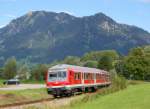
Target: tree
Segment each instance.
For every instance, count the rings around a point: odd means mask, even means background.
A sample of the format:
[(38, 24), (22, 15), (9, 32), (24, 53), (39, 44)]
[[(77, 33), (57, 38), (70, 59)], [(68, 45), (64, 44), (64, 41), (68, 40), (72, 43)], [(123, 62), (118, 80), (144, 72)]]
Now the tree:
[(147, 54), (142, 48), (138, 47), (139, 48), (135, 48), (130, 51), (128, 56), (127, 56), (121, 61), (116, 64), (116, 69), (117, 73), (119, 73), (126, 77), (127, 79), (142, 80), (150, 80), (150, 66), (149, 68), (150, 64), (150, 55)]
[(24, 64), (20, 66), (17, 71), (17, 74), (20, 79), (26, 80), (30, 78), (30, 75), (28, 66), (25, 64)]
[(114, 50), (104, 50), (102, 51), (96, 51), (84, 54), (84, 55), (81, 59), (81, 61), (85, 61), (89, 60), (98, 61), (104, 56), (108, 56), (112, 58), (114, 60), (118, 59), (119, 57), (118, 53)]
[(64, 59), (63, 63), (68, 64), (75, 65), (79, 65), (80, 63), (80, 58), (78, 57), (72, 56), (68, 56)]
[(41, 80), (39, 81), (44, 80), (45, 80), (47, 70), (48, 70), (47, 66), (44, 64), (38, 64), (40, 65), (36, 65), (31, 71), (31, 75), (32, 79), (37, 80)]
[(2, 68), (0, 68), (0, 78), (4, 77), (3, 76), (4, 69)]
[(8, 58), (5, 64), (4, 69), (4, 76), (3, 74), (4, 78), (9, 79), (14, 78), (16, 76), (17, 68), (17, 63), (15, 57), (11, 57), (13, 58)]
[(113, 68), (112, 62), (113, 62), (112, 58), (108, 56), (103, 56), (98, 62), (98, 68), (109, 71), (110, 70)]
[(83, 66), (87, 67), (96, 68), (97, 68), (98, 64), (98, 62), (97, 61), (93, 61), (89, 60), (85, 62)]

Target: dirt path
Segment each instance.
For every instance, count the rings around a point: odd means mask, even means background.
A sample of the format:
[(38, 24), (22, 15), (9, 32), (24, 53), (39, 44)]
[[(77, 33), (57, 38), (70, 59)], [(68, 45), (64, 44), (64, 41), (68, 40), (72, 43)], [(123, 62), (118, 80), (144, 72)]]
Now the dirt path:
[(22, 84), (18, 85), (9, 85), (5, 87), (1, 88), (0, 89), (1, 90), (5, 90), (3, 91), (8, 90), (19, 90), (32, 89), (44, 88), (47, 87), (43, 84)]

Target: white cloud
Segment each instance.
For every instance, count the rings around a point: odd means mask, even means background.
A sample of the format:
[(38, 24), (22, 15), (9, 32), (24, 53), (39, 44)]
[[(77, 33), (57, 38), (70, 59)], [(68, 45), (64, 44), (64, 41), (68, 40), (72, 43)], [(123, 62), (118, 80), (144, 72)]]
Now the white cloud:
[(9, 18), (13, 19), (17, 17), (16, 16), (12, 14), (1, 14), (0, 17)]
[(10, 14), (5, 14), (2, 16), (10, 18), (15, 18), (17, 16)]

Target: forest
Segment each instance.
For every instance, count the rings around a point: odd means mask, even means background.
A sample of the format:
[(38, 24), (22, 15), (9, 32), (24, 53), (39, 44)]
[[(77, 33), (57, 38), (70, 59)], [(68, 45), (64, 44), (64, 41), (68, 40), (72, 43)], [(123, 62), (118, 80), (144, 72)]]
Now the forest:
[(55, 60), (54, 62), (47, 64), (34, 64), (27, 61), (29, 60), (21, 61), (15, 59), (17, 58), (13, 57), (8, 58), (3, 67), (0, 68), (0, 79), (6, 79), (17, 78), (23, 81), (31, 81), (29, 80), (36, 81), (44, 81), (47, 70), (49, 68), (54, 65), (59, 64), (67, 64), (76, 65), (94, 68), (97, 68), (109, 71), (110, 73), (114, 73), (122, 76), (129, 80), (139, 80), (150, 81), (150, 46), (145, 46), (141, 47), (132, 48), (128, 54), (129, 55), (124, 56), (118, 53), (114, 50), (113, 50), (93, 51), (85, 54), (84, 55), (80, 57), (74, 56), (68, 56), (62, 60)]

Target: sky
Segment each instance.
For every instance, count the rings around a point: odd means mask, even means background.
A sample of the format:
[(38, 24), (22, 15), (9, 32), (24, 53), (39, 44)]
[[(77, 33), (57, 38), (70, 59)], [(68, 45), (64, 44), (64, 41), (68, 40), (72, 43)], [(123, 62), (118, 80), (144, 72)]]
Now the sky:
[(8, 24), (11, 20), (21, 16), (29, 12), (30, 11), (38, 11), (42, 10), (56, 12), (65, 12), (79, 17), (93, 15), (93, 14), (101, 12), (112, 18), (116, 21), (120, 23), (126, 24), (133, 25), (140, 27), (150, 32), (150, 0), (0, 0), (0, 28), (1, 28)]

